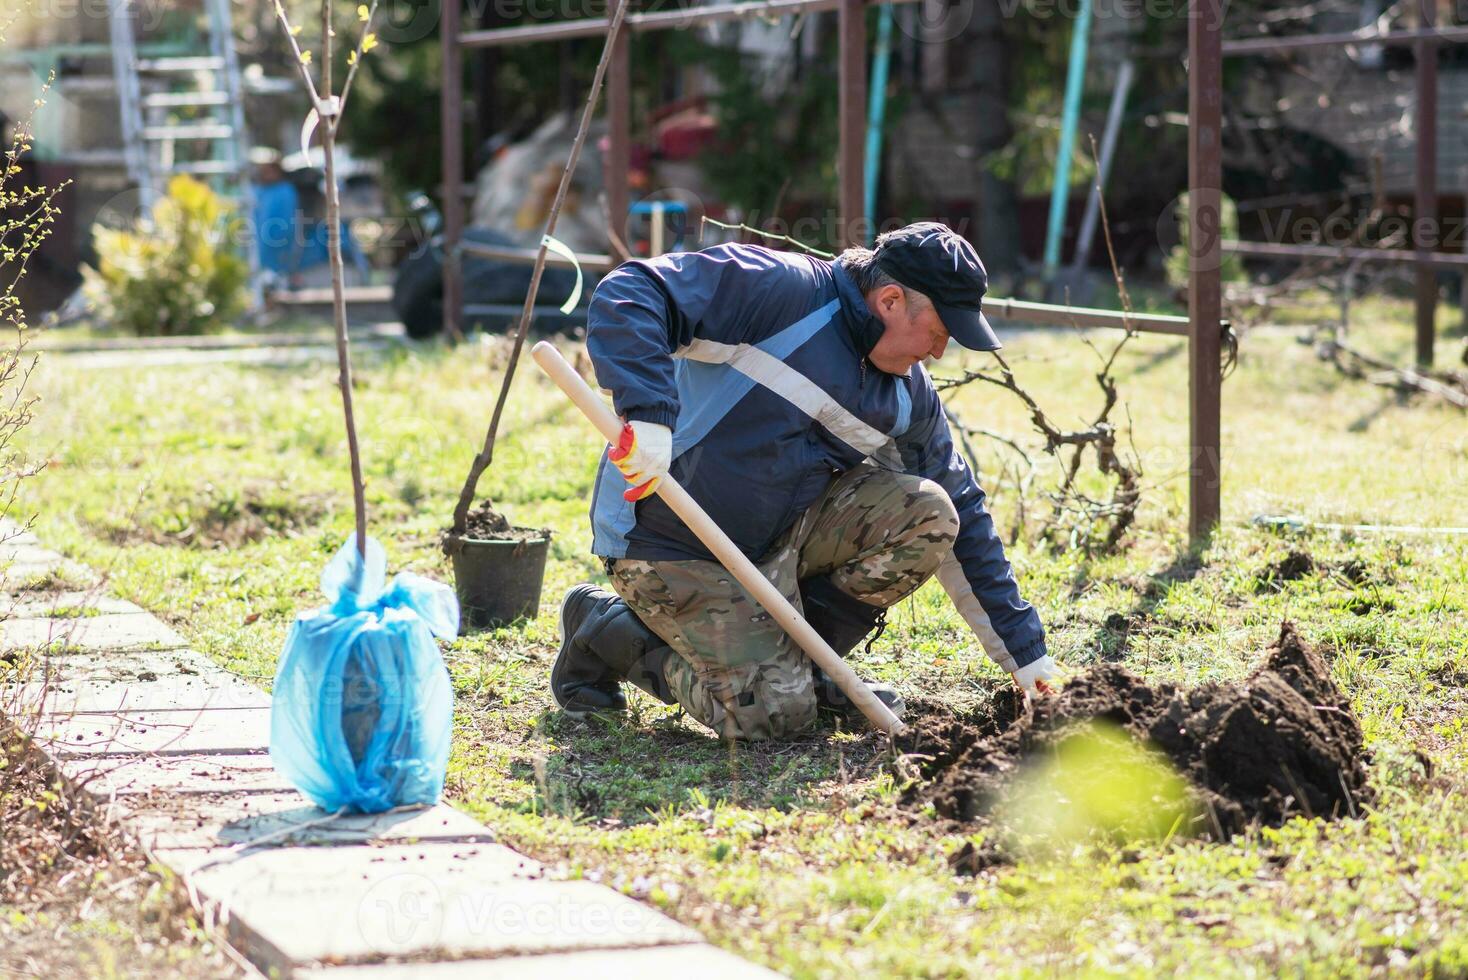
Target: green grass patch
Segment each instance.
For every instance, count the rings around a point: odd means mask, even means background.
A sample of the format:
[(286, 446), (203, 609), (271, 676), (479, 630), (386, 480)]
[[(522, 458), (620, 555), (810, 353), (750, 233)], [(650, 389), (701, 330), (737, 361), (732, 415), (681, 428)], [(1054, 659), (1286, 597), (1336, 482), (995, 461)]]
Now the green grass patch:
[[(1095, 559), (1016, 544), (1010, 551), (1025, 594), (1042, 612), (1055, 656), (1071, 668), (1117, 660), (1151, 679), (1193, 683), (1243, 676), (1288, 618), (1320, 646), (1363, 720), (1382, 803), (1370, 815), (1329, 824), (1302, 820), (1222, 845), (1175, 840), (1126, 848), (1087, 846), (970, 876), (954, 874), (948, 858), (986, 831), (942, 826), (895, 808), (901, 782), (876, 738), (829, 723), (790, 743), (729, 748), (673, 710), (637, 696), (627, 718), (574, 723), (556, 712), (546, 689), (560, 595), (575, 582), (601, 579), (586, 513), (599, 442), (576, 412), (528, 366), (519, 373), (485, 493), (517, 523), (555, 529), (540, 616), (515, 627), (462, 638), (444, 647), (457, 697), (451, 799), (563, 876), (595, 878), (667, 910), (720, 945), (796, 976), (1091, 972), (1358, 975), (1395, 969), (1452, 976), (1468, 970), (1468, 816), (1468, 539), (1434, 535), (1375, 536), (1265, 529), (1248, 523), (1259, 513), (1377, 524), (1468, 526), (1468, 431), (1460, 412), (1340, 377), (1289, 329), (1251, 332), (1224, 390), (1224, 527), (1204, 553), (1189, 554), (1184, 541), (1187, 446), (1186, 346), (1172, 337), (1138, 336), (1118, 363), (1148, 488), (1138, 528), (1124, 554)], [(215, 661), (268, 687), (292, 617), (322, 601), (317, 579), (353, 522), (333, 364), (82, 368), (48, 355), (36, 380), (45, 398), (26, 448), (54, 462), (28, 489), (41, 540), (105, 573), (112, 591), (162, 615)], [(437, 541), (488, 417), (505, 347), (364, 350), (356, 363), (371, 529), (388, 550), (390, 566), (451, 580)], [(1004, 683), (934, 583), (894, 609), (888, 631), (858, 668), (893, 683), (919, 708), (972, 706)], [(1009, 331), (1006, 352), (1020, 379), (1058, 421), (1084, 420), (1096, 409), (1095, 356), (1069, 331)], [(956, 401), (964, 420), (1033, 443), (1023, 407), (1003, 392), (971, 385)], [(1411, 356), (1410, 308), (1381, 300), (1374, 330), (1357, 340), (1404, 364)], [(979, 443), (979, 463), (1001, 529), (1016, 520), (1015, 487), (998, 480), (1003, 449)], [(953, 376), (986, 357), (955, 350), (933, 373)], [(1048, 462), (1035, 486), (1054, 483)]]

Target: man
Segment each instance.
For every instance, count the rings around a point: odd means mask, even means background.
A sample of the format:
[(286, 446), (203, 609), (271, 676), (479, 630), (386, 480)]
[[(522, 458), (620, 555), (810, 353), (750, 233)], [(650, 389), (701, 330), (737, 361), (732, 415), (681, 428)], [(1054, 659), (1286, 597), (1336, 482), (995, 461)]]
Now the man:
[[(325, 222), (306, 213), (308, 201), (321, 195), (307, 193), (305, 202), (292, 175), (301, 176), (300, 167), (288, 174), (285, 160), (277, 149), (261, 146), (250, 150), (249, 160), (253, 167), (254, 223), (259, 266), (269, 280), (268, 291), (281, 288), (295, 290), (309, 285), (309, 278), (318, 279), (329, 271), (328, 232)], [(341, 243), (344, 261), (355, 267), (362, 282), (370, 281), (370, 265), (352, 233), (349, 222), (344, 219), (341, 223)], [(305, 175), (314, 183), (320, 176), (308, 168)], [(307, 277), (313, 270), (319, 270), (316, 276)]]
[(255, 234), (259, 267), (277, 285), (294, 289), (301, 285), (300, 273), (302, 246), (298, 229), (300, 204), (296, 188), (285, 176), (280, 152), (270, 147), (259, 146), (251, 149), (248, 158), (253, 168)]
[[(571, 715), (624, 709), (623, 679), (688, 713), (727, 739), (779, 739), (811, 724), (819, 706), (847, 708), (846, 699), (653, 492), (665, 474), (677, 479), (842, 657), (883, 622), (885, 611), (935, 573), (988, 654), (1027, 691), (1042, 691), (1055, 670), (1038, 615), (1022, 598), (973, 475), (954, 445), (938, 395), (921, 361), (942, 356), (950, 337), (971, 350), (995, 350), (1000, 346), (979, 305), (988, 285), (984, 267), (968, 242), (940, 224), (922, 222), (882, 235), (873, 250), (849, 249), (833, 262), (738, 243), (626, 263), (602, 280), (590, 305), (588, 348), (596, 373), (627, 427), (600, 467), (592, 503), (594, 552), (604, 558), (615, 594), (584, 584), (571, 589), (561, 609), (562, 644), (550, 682), (556, 702)], [(899, 715), (904, 705), (894, 689), (866, 682)]]

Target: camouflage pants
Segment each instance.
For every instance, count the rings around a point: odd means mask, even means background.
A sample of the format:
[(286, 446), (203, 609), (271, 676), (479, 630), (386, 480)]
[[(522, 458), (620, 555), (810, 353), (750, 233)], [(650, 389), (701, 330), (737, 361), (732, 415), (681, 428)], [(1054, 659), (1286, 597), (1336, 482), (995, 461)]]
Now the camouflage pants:
[[(811, 724), (818, 709), (810, 661), (798, 646), (718, 562), (709, 561), (653, 561), (621, 559), (611, 564), (611, 585), (645, 623), (678, 653), (663, 668), (672, 693), (688, 713), (726, 739), (782, 738)], [(935, 482), (911, 475), (889, 472), (864, 464), (834, 479), (819, 501), (806, 511), (759, 569), (799, 609), (799, 580), (827, 575), (839, 589), (872, 605), (886, 608), (915, 591), (937, 568), (957, 537), (958, 517), (949, 497)]]

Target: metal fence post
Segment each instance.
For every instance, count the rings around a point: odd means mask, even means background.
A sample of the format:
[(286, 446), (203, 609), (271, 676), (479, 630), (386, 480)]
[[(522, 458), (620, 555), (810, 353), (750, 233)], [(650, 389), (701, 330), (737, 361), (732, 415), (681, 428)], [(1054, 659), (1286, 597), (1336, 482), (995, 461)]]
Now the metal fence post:
[(1204, 546), (1220, 519), (1221, 471), (1221, 144), (1222, 62), (1221, 31), (1224, 0), (1193, 0), (1189, 8), (1189, 314), (1190, 322), (1189, 367), (1190, 425), (1189, 536), (1194, 548)]
[[(1437, 42), (1431, 38), (1421, 38), (1414, 46), (1416, 62), (1416, 187), (1413, 237), (1419, 256), (1437, 247), (1443, 238), (1438, 232), (1437, 169), (1437, 119), (1438, 97)], [(1416, 269), (1416, 360), (1419, 365), (1430, 367), (1434, 360), (1435, 319), (1437, 304), (1437, 269), (1430, 265), (1420, 262)], [(1418, 0), (1423, 29), (1433, 27), (1436, 0)]]
[(462, 48), (460, 44), (461, 0), (444, 0), (440, 23), (443, 66), (441, 94), (442, 184), (443, 231), (443, 330), (446, 337), (456, 339), (462, 336), (461, 321), (463, 295), (460, 248), (464, 223), (463, 174)]
[(864, 149), (867, 105), (866, 18), (865, 0), (843, 0), (839, 9), (839, 149), (838, 170), (839, 192), (839, 220), (838, 245), (866, 245), (864, 205)]

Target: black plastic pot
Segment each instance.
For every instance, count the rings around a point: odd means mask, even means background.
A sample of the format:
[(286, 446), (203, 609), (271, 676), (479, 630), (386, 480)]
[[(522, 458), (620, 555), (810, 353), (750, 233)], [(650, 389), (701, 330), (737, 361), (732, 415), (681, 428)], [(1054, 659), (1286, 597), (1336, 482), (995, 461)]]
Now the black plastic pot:
[(537, 615), (550, 536), (542, 531), (542, 537), (526, 540), (486, 540), (451, 535), (445, 538), (444, 548), (452, 560), (456, 591), (461, 609), (461, 628), (465, 631), (476, 631)]

